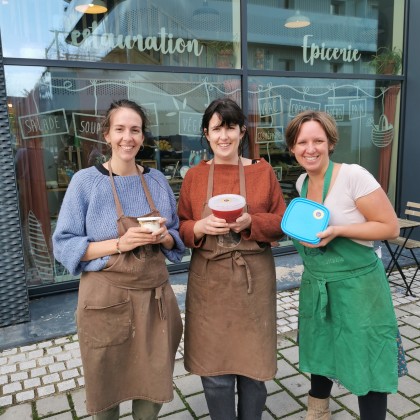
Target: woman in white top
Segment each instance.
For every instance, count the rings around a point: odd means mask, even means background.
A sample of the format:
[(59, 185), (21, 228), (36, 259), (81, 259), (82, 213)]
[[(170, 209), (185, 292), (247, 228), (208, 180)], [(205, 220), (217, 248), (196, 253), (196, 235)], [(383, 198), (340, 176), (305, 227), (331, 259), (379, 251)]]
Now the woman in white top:
[(399, 233), (398, 221), (392, 206), (385, 193), (372, 175), (359, 165), (338, 164), (331, 161), (330, 157), (338, 140), (338, 130), (335, 122), (329, 114), (317, 111), (306, 111), (293, 118), (286, 129), (286, 141), (290, 151), (306, 172), (299, 177), (296, 186), (301, 196), (325, 205), (330, 213), (329, 227), (317, 234), (321, 241), (316, 245), (293, 241), (304, 262), (304, 268), (300, 290), (299, 325), (299, 358), (300, 370), (311, 373), (311, 388), (309, 392), (307, 419), (330, 419), (329, 400), (333, 380), (337, 380), (351, 392), (358, 396), (361, 420), (385, 420), (388, 394), (397, 392), (398, 372), (398, 352), (403, 350), (398, 344), (399, 335), (389, 287), (383, 264), (374, 252), (373, 241), (396, 237)]

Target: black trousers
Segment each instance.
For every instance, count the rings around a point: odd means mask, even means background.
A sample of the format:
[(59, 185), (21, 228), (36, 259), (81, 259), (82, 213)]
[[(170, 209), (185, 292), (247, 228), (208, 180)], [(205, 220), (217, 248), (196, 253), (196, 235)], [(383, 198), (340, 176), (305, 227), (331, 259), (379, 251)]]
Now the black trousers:
[[(360, 420), (385, 420), (386, 416), (387, 402), (387, 394), (385, 393), (371, 391), (367, 394), (363, 396), (359, 396), (358, 399), (360, 415)], [(329, 398), (333, 384), (331, 380), (323, 376), (317, 375), (311, 375), (311, 389), (309, 393), (312, 397), (320, 399)]]

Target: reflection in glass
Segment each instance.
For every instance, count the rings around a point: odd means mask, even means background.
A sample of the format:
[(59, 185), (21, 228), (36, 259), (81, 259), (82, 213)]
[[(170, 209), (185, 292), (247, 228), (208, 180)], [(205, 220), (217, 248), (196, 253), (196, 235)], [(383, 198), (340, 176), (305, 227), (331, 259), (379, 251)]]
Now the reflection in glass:
[(398, 131), (396, 125), (399, 119), (397, 106), (400, 89), (400, 82), (392, 82), (368, 80), (346, 80), (255, 77), (249, 81), (248, 101), (249, 107), (249, 133), (257, 151), (277, 169), (281, 168), (281, 184), (287, 202), (296, 196), (295, 183), (302, 170), (288, 150), (284, 140), (284, 131), (290, 119), (300, 112), (306, 110), (320, 110), (330, 113), (337, 121), (340, 139), (334, 152), (333, 159), (338, 162), (357, 163), (369, 170), (377, 179), (385, 191), (392, 197), (395, 186), (389, 184), (391, 171), (395, 170), (396, 156), (392, 153), (398, 143)]
[[(101, 132), (101, 123), (105, 112), (112, 100), (127, 98), (137, 101), (147, 110), (150, 121), (150, 131), (146, 133), (145, 147), (137, 154), (137, 163), (163, 171), (177, 198), (185, 174), (190, 167), (212, 157), (206, 143), (201, 143), (200, 127), (202, 115), (208, 103), (217, 97), (228, 96), (241, 103), (240, 77), (164, 73), (88, 70), (45, 67), (19, 67), (5, 66), (10, 123), (12, 134), (22, 222), (26, 265), (29, 285), (33, 286), (69, 280), (75, 278), (53, 259), (50, 240), (64, 195), (73, 175), (78, 171), (91, 165), (99, 165), (108, 159), (109, 151)], [(24, 89), (18, 85), (26, 75)]]
[(301, 15), (299, 10), (297, 10), (296, 13), (288, 18), (287, 19), (284, 25), (287, 28), (295, 29), (298, 28), (303, 28), (308, 26), (311, 24), (310, 20), (307, 16)]
[[(213, 1), (198, 5), (196, 0), (177, 1), (157, 0), (141, 0), (107, 1), (107, 11), (99, 13), (89, 13), (78, 10), (77, 5), (81, 2), (71, 1), (44, 0), (42, 8), (28, 8), (27, 0), (15, 0), (6, 4), (0, 4), (0, 26), (2, 30), (3, 53), (5, 57), (118, 63), (177, 66), (240, 68), (240, 0)], [(23, 30), (15, 31), (16, 26)]]
[[(269, 3), (263, 0), (252, 0), (247, 3), (248, 67), (259, 70), (352, 73), (376, 73), (376, 67), (369, 64), (376, 54), (386, 48), (390, 50), (402, 50), (404, 13), (404, 0), (392, 0), (380, 2), (374, 0), (359, 0), (350, 2), (323, 0), (312, 2), (293, 2), (281, 1)], [(299, 10), (292, 8), (295, 4), (299, 6)], [(285, 62), (289, 63), (287, 67), (283, 66)], [(391, 74), (400, 74), (397, 70)]]

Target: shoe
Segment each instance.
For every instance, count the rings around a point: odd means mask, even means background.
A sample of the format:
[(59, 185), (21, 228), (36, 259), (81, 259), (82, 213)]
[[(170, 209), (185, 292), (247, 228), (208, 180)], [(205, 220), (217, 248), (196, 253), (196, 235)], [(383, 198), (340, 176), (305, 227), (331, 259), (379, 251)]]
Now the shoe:
[(308, 394), (308, 409), (307, 414), (305, 420), (331, 420), (331, 413), (329, 407), (329, 398), (323, 399), (319, 399), (315, 398)]

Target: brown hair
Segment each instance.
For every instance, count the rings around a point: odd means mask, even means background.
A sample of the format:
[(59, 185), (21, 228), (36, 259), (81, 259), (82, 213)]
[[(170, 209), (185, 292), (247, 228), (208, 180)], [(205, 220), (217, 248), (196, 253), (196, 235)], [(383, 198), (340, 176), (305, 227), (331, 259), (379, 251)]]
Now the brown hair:
[(331, 155), (339, 138), (337, 126), (335, 120), (328, 113), (321, 111), (314, 111), (310, 110), (299, 113), (291, 120), (287, 126), (285, 136), (286, 143), (290, 151), (292, 150), (296, 143), (302, 124), (309, 121), (316, 121), (321, 125), (327, 137), (329, 145), (331, 149), (329, 153)]
[(142, 123), (142, 130), (143, 134), (145, 133), (149, 122), (145, 111), (142, 107), (135, 102), (127, 99), (120, 99), (122, 100), (113, 101), (107, 111), (105, 117), (104, 121), (102, 123), (102, 133), (104, 136), (108, 134), (110, 129), (110, 123), (111, 125), (110, 119), (113, 114), (117, 109), (124, 108), (132, 109), (134, 111), (141, 117)]

